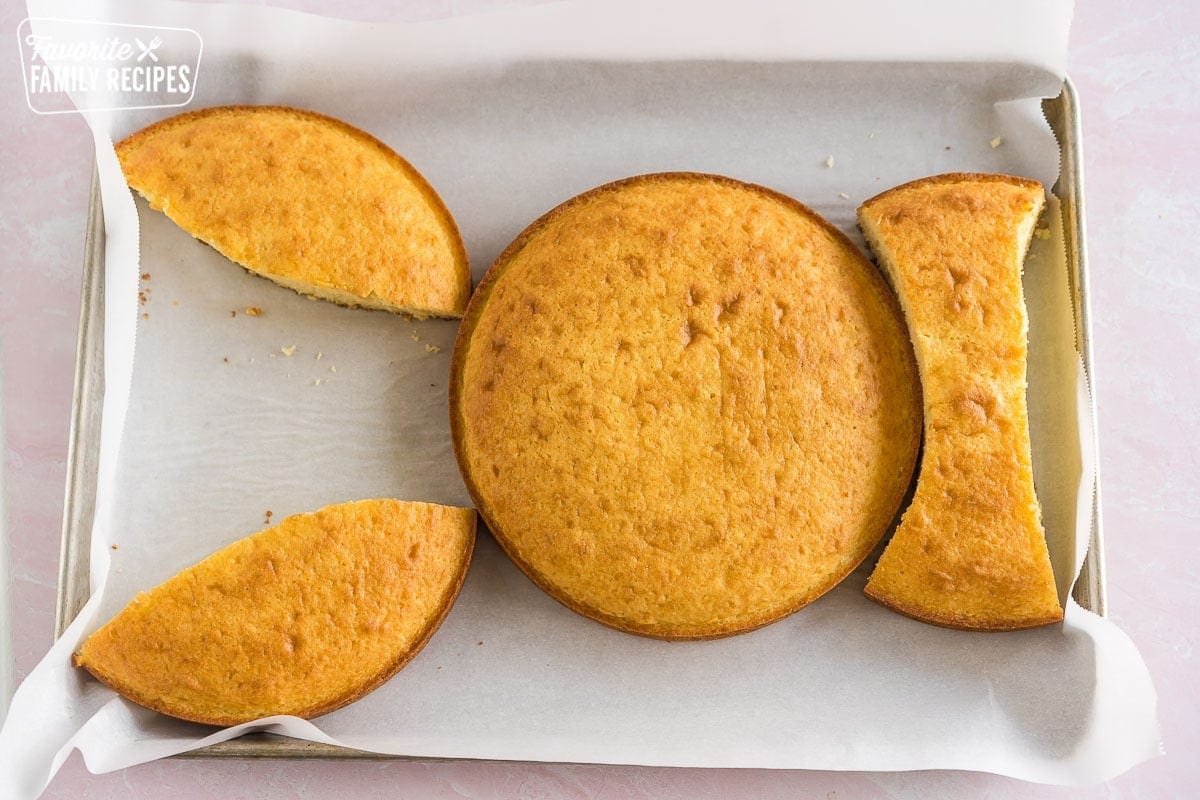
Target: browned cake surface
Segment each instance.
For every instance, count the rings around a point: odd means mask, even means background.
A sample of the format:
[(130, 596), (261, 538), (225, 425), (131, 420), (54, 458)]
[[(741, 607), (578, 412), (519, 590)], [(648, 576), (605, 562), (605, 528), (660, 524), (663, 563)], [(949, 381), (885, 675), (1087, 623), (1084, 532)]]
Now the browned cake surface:
[(311, 112), (272, 106), (235, 106), (204, 109), (169, 118), (129, 136), (116, 147), (128, 184), (184, 229), (249, 270), (302, 293), (346, 304), (408, 313), (418, 317), (462, 315), (470, 292), (470, 274), (465, 251), (453, 219), (432, 188), (410, 164), (381, 142), (343, 122)]
[(814, 600), (853, 570), (883, 536), (910, 482), (921, 428), (917, 372), (897, 304), (878, 273), (841, 233), (796, 201), (759, 187), (716, 176), (676, 173), (637, 177), (595, 189), (558, 207), (529, 227), (492, 266), (473, 298), (456, 342), (451, 386), (451, 421), (459, 463), (478, 508), (505, 550), (533, 580), (566, 606), (616, 628), (663, 638), (702, 638), (741, 632), (773, 621)]
[(1021, 283), (1023, 257), (1044, 202), (1043, 187), (1035, 181), (996, 175), (953, 174), (926, 179), (894, 189), (866, 202), (859, 211), (860, 226), (896, 288), (907, 317), (921, 370), (924, 399), (925, 448), (914, 498), (866, 586), (868, 596), (908, 616), (950, 627), (986, 630), (1026, 628), (1058, 621), (1062, 618), (1033, 484), (1026, 402), (1027, 321)]
[(391, 677), (423, 647), (447, 613), (462, 584), (473, 548), (476, 517), (474, 510), (392, 500), (368, 500), (328, 506), (316, 512), (288, 517), (273, 527), (232, 544), (135, 599), (84, 643), (74, 660), (112, 688), (137, 703), (177, 718), (217, 725), (231, 725), (279, 713), (312, 718), (356, 700)]

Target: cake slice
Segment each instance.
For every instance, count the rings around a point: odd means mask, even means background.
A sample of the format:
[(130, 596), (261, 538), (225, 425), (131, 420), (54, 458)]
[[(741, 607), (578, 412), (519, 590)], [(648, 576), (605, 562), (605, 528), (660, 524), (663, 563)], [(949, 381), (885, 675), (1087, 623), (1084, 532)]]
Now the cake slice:
[(184, 229), (245, 268), (303, 294), (347, 305), (401, 312), (420, 318), (461, 316), (470, 293), (470, 273), (466, 253), (454, 220), (434, 190), (408, 162), (380, 141), (344, 122), (308, 111), (276, 106), (231, 106), (204, 109), (168, 118), (129, 136), (115, 147), (128, 184)]
[(895, 188), (865, 202), (857, 214), (863, 233), (896, 290), (907, 319), (921, 375), (924, 410), (924, 448), (915, 495), (866, 586), (866, 595), (902, 614), (937, 625), (972, 630), (1013, 630), (1058, 622), (1062, 615), (1033, 485), (1026, 401), (1027, 319), (1021, 284), (1022, 263), (1036, 222), (1045, 202), (1042, 186), (1035, 181), (999, 175), (951, 174), (924, 179)]
[(448, 612), (462, 584), (472, 552), (476, 522), (474, 510), (385, 499), (343, 503), (283, 519), (279, 524), (228, 546), (133, 600), (124, 610), (85, 641), (74, 661), (133, 702), (171, 716), (200, 723), (227, 726), (281, 713), (307, 718), (327, 713), (360, 698), (390, 678), (424, 646)]

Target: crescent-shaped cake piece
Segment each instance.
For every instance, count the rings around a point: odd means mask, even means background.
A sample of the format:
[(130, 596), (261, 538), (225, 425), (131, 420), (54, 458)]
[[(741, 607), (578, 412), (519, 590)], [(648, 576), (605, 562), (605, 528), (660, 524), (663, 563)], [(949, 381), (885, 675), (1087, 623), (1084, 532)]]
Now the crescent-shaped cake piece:
[(1006, 176), (956, 173), (923, 179), (889, 190), (863, 203), (858, 216), (863, 233), (896, 290), (906, 316), (920, 368), (924, 403), (924, 446), (915, 495), (865, 587), (867, 596), (898, 612), (935, 625), (972, 630), (1009, 630), (1041, 626), (1063, 619), (1033, 483), (1026, 396), (1027, 320), (1021, 280), (1023, 260), (1044, 202), (1044, 188), (1036, 181)]
[(399, 671), (425, 645), (445, 617), (459, 592), (471, 557), (476, 525), (475, 510), (384, 499), (342, 503), (285, 518), (274, 526), (228, 546), (138, 597), (88, 638), (74, 657), (75, 663), (136, 704), (182, 719), (224, 727), (282, 713), (307, 718), (330, 712), (365, 695)]
[(422, 175), (387, 145), (345, 122), (312, 112), (281, 106), (230, 106), (201, 109), (168, 118), (136, 132), (115, 146), (127, 183), (178, 225), (250, 271), (303, 294), (342, 304), (405, 313), (418, 318), (461, 316), (470, 293), (470, 272), (463, 242), (448, 209)]
[(451, 375), (451, 426), (458, 463), (480, 513), (505, 551), (534, 582), (569, 608), (619, 630), (666, 639), (700, 639), (735, 634), (773, 622), (814, 601), (848, 575), (884, 537), (909, 486), (921, 433), (917, 370), (898, 304), (880, 274), (841, 232), (793, 198), (733, 179), (691, 172), (634, 177), (594, 189), (562, 204), (530, 225), (493, 264), (473, 297), (456, 342)]

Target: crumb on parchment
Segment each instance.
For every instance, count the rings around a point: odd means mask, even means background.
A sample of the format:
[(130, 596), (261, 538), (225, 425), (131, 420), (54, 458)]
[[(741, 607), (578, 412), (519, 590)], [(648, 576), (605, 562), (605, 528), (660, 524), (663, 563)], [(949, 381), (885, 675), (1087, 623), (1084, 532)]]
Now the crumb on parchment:
[(427, 352), (434, 353), (440, 352), (441, 348), (437, 345), (425, 343), (425, 349)]
[(337, 370), (336, 366), (332, 365), (331, 365), (329, 369), (330, 373), (335, 373), (338, 371)]
[(237, 314), (237, 310), (231, 310), (230, 313), (231, 318), (236, 318)]
[(113, 549), (114, 551), (119, 549), (119, 546), (116, 544), (112, 544), (111, 547), (112, 551)]
[(1034, 236), (1039, 239), (1046, 240), (1051, 239), (1051, 232), (1048, 226), (1039, 227), (1034, 229)]
[(264, 525), (270, 525), (273, 514), (272, 510), (266, 509), (264, 516)]
[(316, 361), (317, 360), (321, 360), (323, 357), (323, 352), (318, 351), (315, 356)]
[(828, 155), (824, 162), (824, 166), (827, 168), (833, 168), (835, 163), (834, 157), (832, 155)]
[(995, 149), (1001, 146), (1004, 141), (1002, 137), (996, 137), (989, 142), (991, 148)]
[(257, 306), (252, 306), (245, 308), (244, 313), (250, 316), (258, 316), (262, 314), (262, 308)]
[(286, 356), (292, 356), (296, 352), (297, 346), (294, 344), (291, 345), (280, 347), (280, 352)]
[(843, 192), (839, 192), (838, 196), (843, 199), (849, 199), (850, 196), (847, 193)]
[(222, 358), (224, 363), (229, 363), (229, 359), (227, 356)]
[(415, 342), (419, 342), (420, 340), (418, 333), (414, 332), (410, 334), (411, 339)]
[(146, 280), (150, 279), (151, 275), (147, 272), (148, 273), (143, 273), (139, 276), (141, 280)]

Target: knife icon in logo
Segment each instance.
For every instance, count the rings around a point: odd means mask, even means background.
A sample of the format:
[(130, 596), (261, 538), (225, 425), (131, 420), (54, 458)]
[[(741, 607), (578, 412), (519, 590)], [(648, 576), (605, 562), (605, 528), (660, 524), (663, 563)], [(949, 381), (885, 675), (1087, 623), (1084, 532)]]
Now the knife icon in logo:
[(136, 62), (141, 62), (148, 57), (154, 62), (158, 62), (159, 58), (153, 51), (162, 45), (162, 38), (155, 36), (148, 45), (139, 38), (134, 38), (135, 43), (141, 52), (137, 57)]

